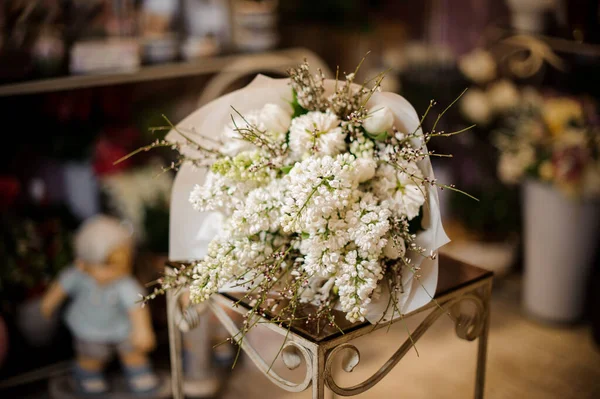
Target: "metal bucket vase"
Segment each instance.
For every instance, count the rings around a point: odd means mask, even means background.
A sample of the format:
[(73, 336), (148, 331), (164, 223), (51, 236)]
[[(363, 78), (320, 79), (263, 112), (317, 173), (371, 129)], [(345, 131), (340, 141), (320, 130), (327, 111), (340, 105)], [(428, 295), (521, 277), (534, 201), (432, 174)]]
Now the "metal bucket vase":
[(535, 181), (526, 181), (523, 202), (525, 266), (523, 305), (527, 314), (542, 321), (561, 323), (575, 322), (582, 317), (588, 280), (600, 237), (600, 203), (591, 201), (579, 201), (568, 198), (551, 186)]

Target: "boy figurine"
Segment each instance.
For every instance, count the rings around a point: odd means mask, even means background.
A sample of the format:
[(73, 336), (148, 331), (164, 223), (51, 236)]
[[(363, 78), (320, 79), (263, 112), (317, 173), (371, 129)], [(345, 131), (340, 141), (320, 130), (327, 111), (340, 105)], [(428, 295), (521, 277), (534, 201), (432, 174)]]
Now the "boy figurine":
[(147, 354), (156, 344), (148, 309), (142, 307), (139, 301), (143, 289), (131, 275), (132, 269), (133, 244), (131, 233), (116, 219), (106, 216), (95, 216), (85, 221), (77, 233), (74, 242), (76, 259), (75, 266), (66, 269), (50, 287), (42, 300), (41, 309), (45, 317), (50, 317), (68, 296), (72, 299), (66, 310), (65, 320), (74, 337), (74, 346), (76, 354), (76, 364), (74, 370), (74, 379), (79, 393), (101, 395), (107, 393), (108, 386), (103, 374), (104, 367), (116, 350), (123, 365), (128, 386), (134, 394), (150, 394), (156, 392), (159, 382), (152, 370)]

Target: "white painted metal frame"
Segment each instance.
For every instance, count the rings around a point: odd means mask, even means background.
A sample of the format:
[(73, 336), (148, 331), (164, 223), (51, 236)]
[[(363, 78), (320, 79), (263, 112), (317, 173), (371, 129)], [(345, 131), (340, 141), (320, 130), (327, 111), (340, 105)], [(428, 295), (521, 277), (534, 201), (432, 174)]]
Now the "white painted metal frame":
[[(339, 396), (353, 396), (369, 390), (384, 378), (434, 323), (441, 315), (450, 314), (455, 322), (455, 329), (459, 338), (471, 341), (478, 339), (477, 367), (474, 398), (479, 399), (483, 398), (484, 393), (485, 371), (489, 325), (492, 275), (438, 297), (434, 301), (410, 314), (405, 317), (430, 310), (429, 314), (381, 368), (365, 381), (350, 387), (341, 387), (336, 383), (332, 370), (334, 358), (343, 351), (348, 351), (342, 366), (349, 373), (360, 361), (359, 351), (350, 341), (396, 322), (401, 319), (377, 325), (366, 325), (359, 328), (323, 341), (317, 342), (302, 336), (259, 316), (268, 328), (287, 338), (281, 353), (284, 364), (292, 370), (302, 362), (306, 364), (306, 373), (301, 382), (292, 382), (278, 375), (247, 341), (238, 342), (244, 351), (261, 372), (282, 389), (292, 392), (300, 392), (312, 388), (312, 399), (324, 399), (326, 386)], [(175, 399), (183, 399), (182, 385), (181, 340), (177, 325), (177, 316), (187, 313), (179, 310), (178, 294), (169, 293), (167, 298), (172, 372), (173, 395)], [(207, 301), (208, 307), (233, 337), (239, 336), (239, 329), (223, 307), (245, 315), (247, 309), (241, 306), (232, 306), (234, 301), (222, 295), (215, 295)], [(465, 313), (460, 305), (466, 302), (474, 305), (475, 312)]]

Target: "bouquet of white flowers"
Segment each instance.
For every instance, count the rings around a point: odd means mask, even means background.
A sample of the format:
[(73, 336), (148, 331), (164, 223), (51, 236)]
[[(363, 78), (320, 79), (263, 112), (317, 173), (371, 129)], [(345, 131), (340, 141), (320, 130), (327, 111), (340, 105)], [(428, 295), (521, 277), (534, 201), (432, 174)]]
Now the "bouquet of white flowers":
[[(236, 291), (245, 293), (254, 314), (277, 313), (277, 322), (292, 322), (298, 318), (299, 310), (311, 304), (308, 321), (323, 320), (335, 325), (333, 310), (342, 310), (349, 322), (368, 321), (374, 323), (393, 320), (431, 301), (437, 284), (437, 249), (449, 241), (441, 224), (436, 187), (457, 189), (436, 183), (432, 170), (426, 143), (433, 137), (448, 136), (459, 132), (422, 132), (420, 120), (411, 105), (399, 95), (378, 91), (383, 75), (362, 86), (354, 83), (355, 72), (347, 75), (345, 81), (325, 79), (320, 71), (313, 75), (305, 63), (289, 71), (290, 78), (277, 80), (259, 76), (247, 87), (220, 98), (198, 110), (171, 130), (164, 141), (158, 140), (149, 147), (168, 146), (177, 150), (181, 158), (171, 166), (182, 170), (204, 169), (189, 196), (190, 205), (198, 212), (210, 212), (220, 216), (204, 218), (204, 226), (195, 226), (198, 232), (214, 231), (215, 222), (221, 222), (202, 259), (182, 267), (173, 275), (164, 277), (149, 299), (169, 289), (184, 287), (189, 288), (191, 300), (197, 304), (219, 292)], [(173, 220), (171, 225), (186, 222)]]

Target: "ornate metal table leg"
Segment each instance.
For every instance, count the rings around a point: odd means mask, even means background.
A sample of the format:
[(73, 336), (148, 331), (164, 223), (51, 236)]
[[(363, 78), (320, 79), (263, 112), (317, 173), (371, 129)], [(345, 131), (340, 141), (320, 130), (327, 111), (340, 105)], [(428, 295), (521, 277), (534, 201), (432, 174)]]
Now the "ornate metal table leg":
[(179, 306), (177, 293), (170, 290), (166, 293), (167, 305), (167, 312), (171, 368), (172, 393), (174, 399), (183, 399), (183, 376), (181, 352), (182, 347), (181, 340), (181, 334), (176, 324), (176, 307)]
[(313, 365), (312, 369), (313, 373), (312, 380), (312, 399), (325, 399), (325, 379), (324, 375), (325, 363), (325, 349), (319, 346), (318, 345), (314, 354), (313, 352)]
[[(348, 342), (354, 337), (342, 337), (343, 342), (336, 343), (326, 354), (324, 376), (327, 386), (335, 393), (342, 396), (353, 396), (369, 390), (386, 376), (434, 323), (439, 318), (450, 313), (455, 323), (456, 332), (459, 338), (471, 341), (479, 338), (476, 387), (475, 398), (482, 398), (484, 385), (487, 342), (487, 337), (489, 326), (489, 307), (491, 292), (491, 278), (471, 289), (467, 288), (440, 299), (437, 304), (427, 306), (433, 309), (409, 337), (379, 370), (361, 383), (348, 387), (341, 387), (335, 381), (332, 371), (333, 359), (344, 351), (346, 355), (342, 362), (343, 370), (350, 373), (359, 362), (360, 358), (358, 349)], [(464, 313), (461, 304), (469, 304), (473, 306), (475, 311)]]
[(482, 294), (484, 306), (482, 325), (482, 330), (479, 337), (478, 343), (477, 366), (476, 371), (475, 394), (475, 399), (483, 399), (484, 395), (485, 379), (487, 352), (487, 345), (489, 332), (490, 316), (490, 307), (492, 287), (492, 279), (489, 279), (489, 281), (482, 289)]

